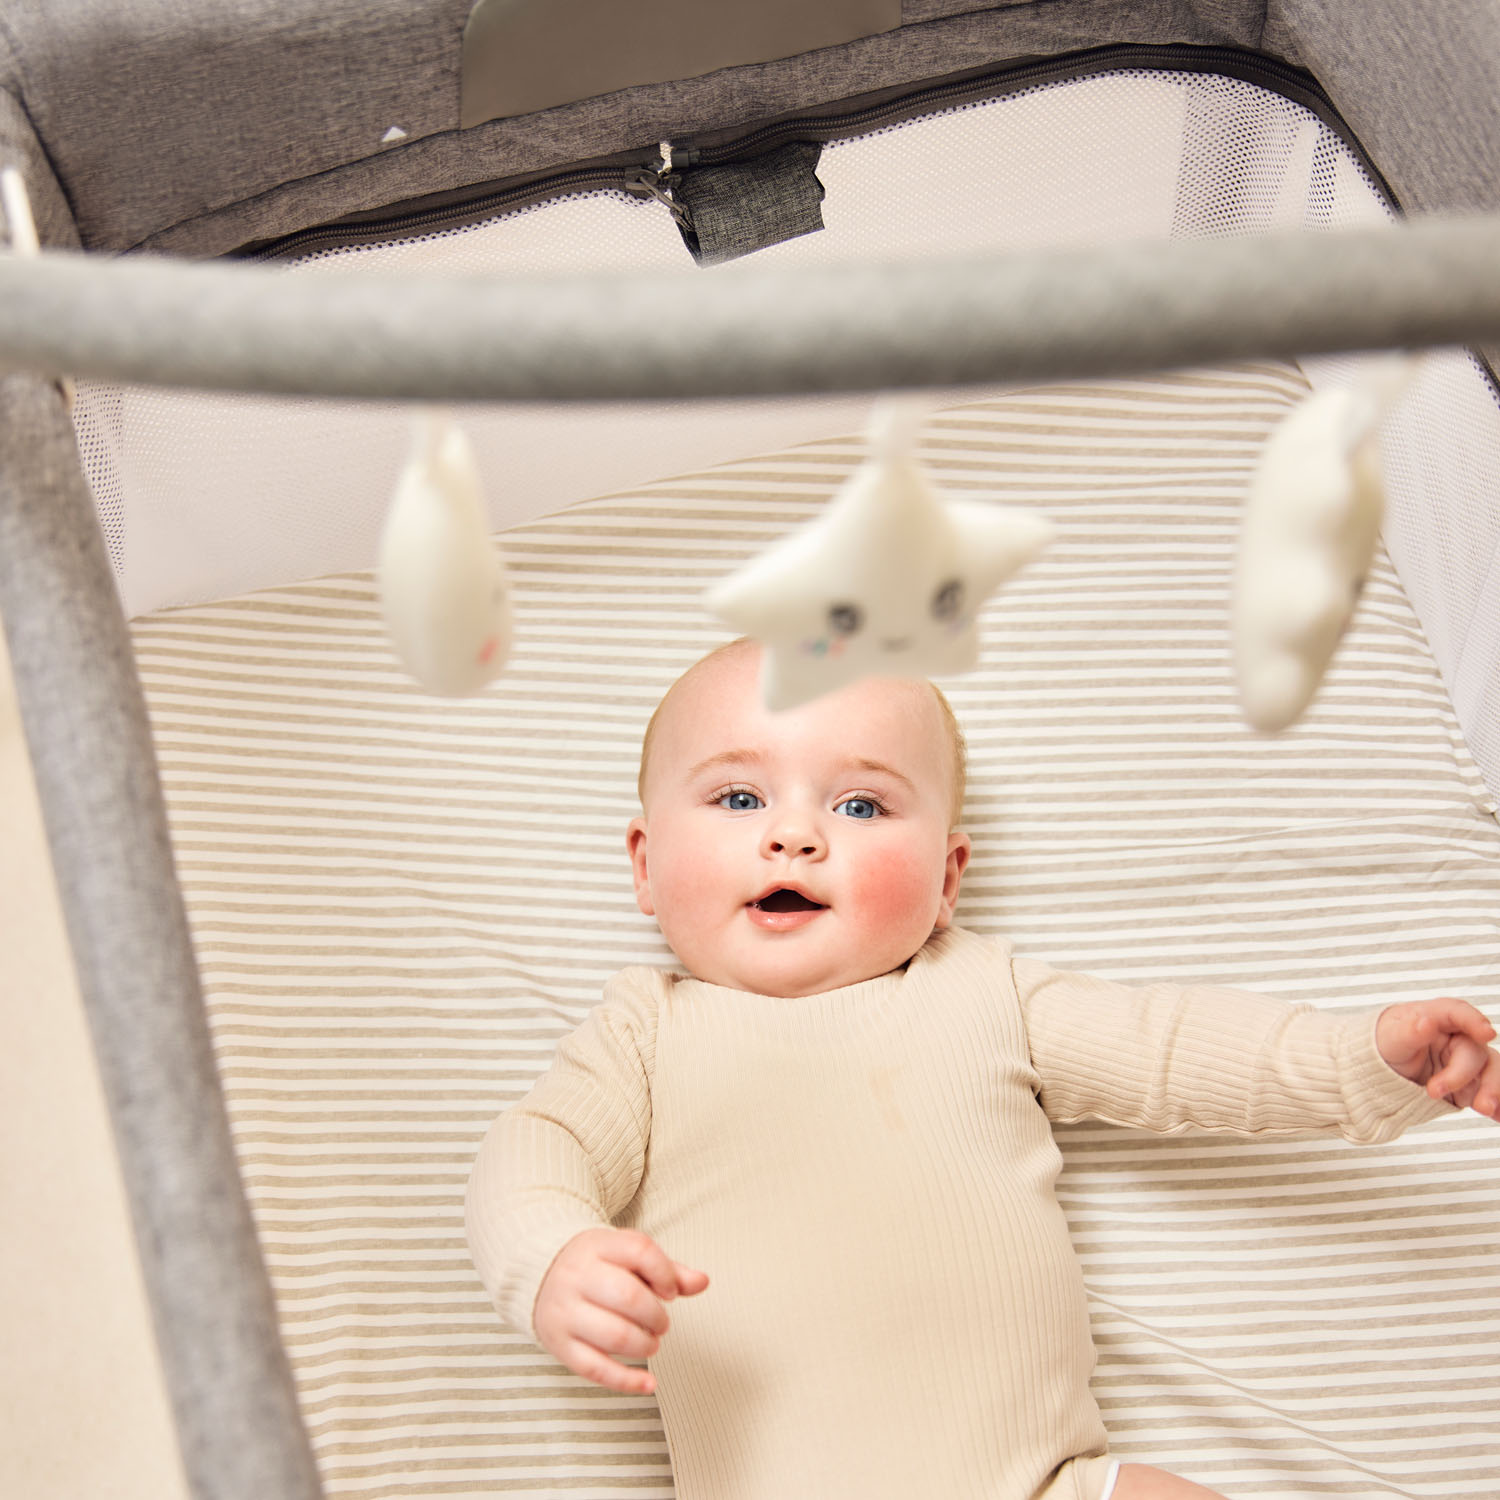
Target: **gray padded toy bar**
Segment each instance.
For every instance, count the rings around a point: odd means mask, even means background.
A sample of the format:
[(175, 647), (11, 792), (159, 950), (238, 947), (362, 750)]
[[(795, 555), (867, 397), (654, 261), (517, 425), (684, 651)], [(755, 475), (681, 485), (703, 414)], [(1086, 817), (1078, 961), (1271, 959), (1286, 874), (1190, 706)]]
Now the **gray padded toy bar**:
[(419, 399), (579, 400), (734, 396), (1065, 379), (1257, 357), (1482, 343), (1500, 338), (1500, 216), (1410, 221), (1379, 229), (1029, 254), (917, 266), (857, 266), (716, 276), (601, 277), (544, 281), (362, 275), (304, 278), (275, 269), (130, 258), (104, 262), (72, 251), (0, 260), (0, 364), (38, 373), (245, 392)]

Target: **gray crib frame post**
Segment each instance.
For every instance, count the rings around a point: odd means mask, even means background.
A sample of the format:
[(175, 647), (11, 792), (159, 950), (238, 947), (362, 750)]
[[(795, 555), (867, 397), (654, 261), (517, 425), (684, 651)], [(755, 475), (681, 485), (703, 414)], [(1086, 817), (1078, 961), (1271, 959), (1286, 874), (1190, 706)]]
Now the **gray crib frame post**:
[(60, 897), (113, 1130), (188, 1483), (195, 1500), (316, 1500), (322, 1490), (277, 1325), (273, 1295), (235, 1157), (173, 855), (147, 714), (129, 636), (66, 407), (56, 386), (32, 376), (0, 379), (0, 608)]

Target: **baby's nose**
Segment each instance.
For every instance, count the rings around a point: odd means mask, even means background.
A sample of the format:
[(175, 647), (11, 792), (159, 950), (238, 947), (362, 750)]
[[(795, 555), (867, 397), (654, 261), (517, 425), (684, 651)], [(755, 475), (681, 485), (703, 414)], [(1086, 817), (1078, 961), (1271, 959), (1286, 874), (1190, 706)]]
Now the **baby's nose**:
[(809, 855), (814, 854), (819, 846), (811, 842), (799, 843), (795, 839), (785, 842), (778, 840), (773, 840), (770, 845), (771, 853), (787, 853)]
[(814, 858), (824, 853), (825, 844), (813, 820), (793, 817), (780, 819), (768, 830), (764, 845), (764, 852), (769, 855)]

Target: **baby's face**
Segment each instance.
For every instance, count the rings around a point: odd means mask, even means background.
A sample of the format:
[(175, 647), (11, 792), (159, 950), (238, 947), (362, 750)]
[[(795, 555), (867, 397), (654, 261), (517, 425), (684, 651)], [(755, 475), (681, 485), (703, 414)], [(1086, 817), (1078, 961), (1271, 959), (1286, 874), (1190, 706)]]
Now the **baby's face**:
[(900, 966), (950, 920), (970, 846), (966, 834), (949, 832), (953, 769), (945, 724), (934, 695), (925, 683), (870, 678), (785, 713), (765, 711), (757, 685), (758, 651), (744, 646), (704, 662), (678, 687), (658, 722), (644, 789), (644, 816), (633, 821), (628, 836), (640, 909), (654, 917), (675, 954), (695, 977), (733, 988), (787, 997), (816, 993), (868, 979)]

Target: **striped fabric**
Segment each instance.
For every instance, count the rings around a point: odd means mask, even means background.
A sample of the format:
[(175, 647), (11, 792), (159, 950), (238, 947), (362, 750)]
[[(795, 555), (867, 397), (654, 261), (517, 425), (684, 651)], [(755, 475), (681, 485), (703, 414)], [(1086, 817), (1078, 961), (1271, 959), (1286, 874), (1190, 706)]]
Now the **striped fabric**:
[[(618, 966), (669, 959), (632, 897), (623, 843), (641, 729), (671, 677), (722, 637), (698, 603), (705, 584), (818, 509), (862, 456), (854, 439), (826, 441), (590, 502), (502, 538), (516, 588), (518, 644), (512, 667), (478, 700), (431, 701), (402, 676), (383, 640), (371, 577), (351, 574), (138, 620), (135, 629), (229, 1104), (310, 1427), (333, 1497), (669, 1496), (670, 1473), (653, 1403), (590, 1388), (496, 1325), (463, 1246), (460, 1202), (470, 1159), (491, 1116), (522, 1094)], [(1465, 994), (1500, 1021), (1500, 833), (1411, 610), (1383, 558), (1314, 712), (1281, 739), (1255, 737), (1238, 721), (1224, 638), (1238, 507), (1259, 443), (1307, 388), (1294, 369), (1259, 365), (1009, 394), (938, 414), (926, 428), (924, 457), (949, 493), (1045, 507), (1061, 536), (987, 608), (982, 671), (946, 685), (970, 739), (973, 767), (966, 822), (977, 844), (959, 916), (974, 931), (1009, 935), (1022, 953), (1129, 981), (1192, 976), (1340, 1009), (1442, 993)], [(1101, 1359), (1095, 1384), (1120, 1457), (1170, 1466), (1232, 1496), (1464, 1497), (1500, 1494), (1500, 1133), (1473, 1116), (1445, 1119), (1380, 1149), (1309, 1136), (1268, 1143), (1066, 1127), (1061, 1194), (1084, 1262)]]

